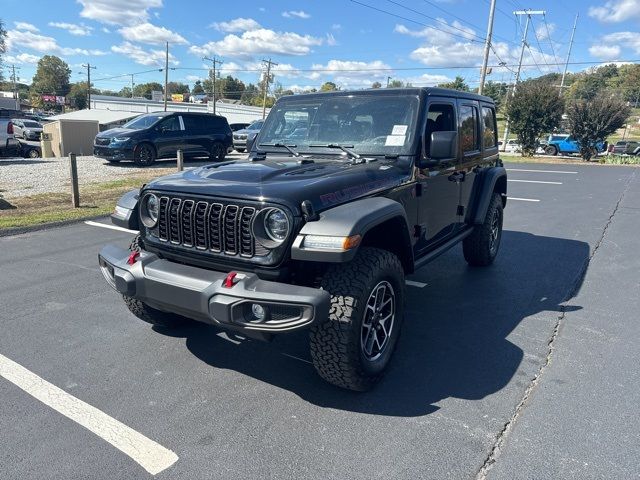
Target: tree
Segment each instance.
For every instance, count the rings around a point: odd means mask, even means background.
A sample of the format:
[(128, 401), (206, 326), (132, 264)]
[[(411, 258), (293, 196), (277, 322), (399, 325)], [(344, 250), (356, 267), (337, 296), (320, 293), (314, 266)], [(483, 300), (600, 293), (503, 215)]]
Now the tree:
[(242, 81), (236, 78), (229, 75), (223, 79), (219, 79), (216, 85), (222, 93), (223, 98), (226, 98), (236, 100), (240, 100), (245, 89), (245, 85)]
[(248, 105), (253, 105), (255, 101), (259, 96), (260, 92), (258, 88), (255, 84), (249, 83), (246, 87), (244, 91), (241, 96), (241, 103)]
[(160, 83), (156, 82), (147, 83), (135, 85), (133, 93), (135, 97), (144, 97), (151, 100), (151, 91), (163, 91), (163, 87)]
[(377, 89), (382, 87), (382, 84), (380, 82), (376, 81), (372, 84), (371, 88), (373, 89)]
[(335, 91), (339, 90), (337, 86), (334, 82), (326, 82), (321, 85), (320, 90), (322, 92)]
[(200, 95), (205, 93), (205, 91), (200, 80), (197, 80), (190, 92), (194, 95)]
[(69, 94), (67, 95), (70, 106), (80, 110), (81, 109), (85, 109), (87, 105), (87, 82), (77, 82), (72, 84), (70, 88)]
[(117, 93), (117, 97), (118, 96), (126, 98), (131, 98), (133, 93), (131, 87), (127, 86), (125, 86)]
[(500, 109), (508, 92), (509, 88), (508, 83), (488, 81), (485, 85), (483, 91), (483, 95), (487, 96), (493, 99), (496, 106), (496, 110)]
[(610, 96), (601, 95), (588, 101), (584, 100), (575, 100), (570, 103), (567, 110), (568, 122), (568, 127), (571, 134), (579, 143), (582, 157), (587, 161), (593, 156), (595, 145), (623, 126), (630, 114), (630, 108), (620, 99)]
[(167, 83), (168, 94), (187, 94), (191, 91), (190, 90), (188, 85), (180, 82), (176, 82), (172, 81)]
[(460, 91), (469, 92), (471, 88), (466, 83), (464, 78), (460, 76), (456, 76), (454, 80), (450, 82), (441, 83), (436, 86), (443, 88), (451, 89)]
[(56, 56), (45, 55), (38, 61), (36, 73), (33, 78), (31, 89), (31, 97), (32, 103), (36, 106), (42, 106), (41, 94), (45, 94), (61, 96), (66, 96), (70, 90), (70, 85), (69, 80), (71, 71), (66, 62)]
[(519, 84), (513, 97), (506, 108), (512, 130), (516, 133), (521, 146), (523, 156), (532, 156), (537, 146), (537, 140), (543, 133), (553, 131), (561, 122), (563, 110), (563, 101), (559, 96), (556, 88), (547, 83), (527, 81)]
[(5, 41), (7, 34), (7, 33), (4, 27), (4, 24), (2, 20), (0, 20), (0, 81), (4, 80), (3, 79), (2, 66), (3, 68), (3, 55), (6, 51), (6, 45)]

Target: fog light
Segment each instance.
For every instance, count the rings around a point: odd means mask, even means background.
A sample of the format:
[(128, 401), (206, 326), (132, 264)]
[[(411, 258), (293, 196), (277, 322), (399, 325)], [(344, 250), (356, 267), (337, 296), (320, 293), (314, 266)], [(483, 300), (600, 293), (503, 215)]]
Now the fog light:
[(265, 319), (266, 314), (265, 310), (263, 306), (259, 304), (252, 304), (251, 309), (253, 315), (256, 319), (261, 321)]

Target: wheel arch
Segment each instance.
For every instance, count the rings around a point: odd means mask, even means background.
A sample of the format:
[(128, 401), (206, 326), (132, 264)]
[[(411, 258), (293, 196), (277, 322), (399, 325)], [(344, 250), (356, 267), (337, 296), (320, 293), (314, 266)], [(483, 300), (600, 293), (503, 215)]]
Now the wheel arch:
[(504, 167), (492, 167), (487, 169), (477, 176), (474, 184), (472, 197), (473, 202), (467, 214), (466, 222), (476, 225), (483, 224), (491, 199), (493, 193), (499, 193), (502, 199), (503, 207), (506, 207), (507, 199), (507, 174)]
[[(376, 247), (390, 251), (398, 256), (406, 273), (413, 273), (414, 263), (410, 232), (404, 208), (399, 202), (385, 197), (369, 197), (332, 208), (321, 213), (318, 220), (306, 223), (294, 241), (291, 251), (292, 259), (303, 261), (341, 263), (352, 261), (361, 246)], [(312, 235), (336, 237), (351, 237), (358, 234), (361, 238), (360, 243), (354, 248), (346, 250), (312, 249), (304, 247), (304, 237), (308, 235)]]

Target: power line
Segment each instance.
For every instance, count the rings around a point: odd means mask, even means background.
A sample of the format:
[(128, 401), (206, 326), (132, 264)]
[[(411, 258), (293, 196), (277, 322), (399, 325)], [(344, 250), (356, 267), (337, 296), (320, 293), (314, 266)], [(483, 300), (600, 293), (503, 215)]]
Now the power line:
[[(533, 23), (533, 18), (532, 20), (532, 25), (534, 33), (534, 36), (543, 60), (549, 70), (551, 70), (551, 68), (548, 63), (547, 60), (546, 55), (543, 51), (538, 35), (537, 29)], [(530, 47), (528, 45), (528, 47), (533, 59), (533, 52), (532, 52)], [(542, 74), (542, 70), (540, 70), (541, 72)]]
[(267, 67), (266, 74), (264, 78), (263, 93), (263, 113), (262, 111), (263, 120), (266, 116), (266, 103), (269, 86), (271, 79), (271, 69), (272, 65), (277, 66), (278, 64), (274, 62), (273, 63), (270, 57), (268, 60), (263, 59), (262, 62)]
[(215, 87), (216, 81), (216, 68), (217, 64), (223, 65), (223, 62), (219, 60), (214, 56), (213, 58), (203, 57), (203, 60), (210, 61), (212, 62), (212, 70), (208, 71), (212, 81), (212, 88), (213, 110), (213, 114), (216, 115), (216, 91)]
[[(543, 18), (547, 34), (547, 38), (549, 42), (555, 62), (558, 63), (558, 59), (556, 55), (555, 49), (551, 35), (550, 29), (546, 19), (546, 15), (544, 15)], [(559, 67), (558, 70), (560, 71)]]

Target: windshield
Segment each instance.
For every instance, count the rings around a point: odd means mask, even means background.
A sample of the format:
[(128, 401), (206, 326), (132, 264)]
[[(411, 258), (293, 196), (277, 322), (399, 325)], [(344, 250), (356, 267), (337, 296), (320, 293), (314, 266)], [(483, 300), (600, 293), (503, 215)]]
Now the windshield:
[(36, 122), (30, 121), (25, 121), (24, 124), (25, 127), (32, 128), (41, 128), (41, 125)]
[(262, 128), (264, 121), (258, 121), (251, 124), (247, 127), (245, 128), (248, 130), (259, 130)]
[(271, 111), (260, 133), (259, 144), (279, 144), (296, 145), (298, 153), (310, 153), (319, 149), (312, 146), (320, 147), (336, 144), (351, 148), (355, 153), (380, 155), (395, 154), (406, 154), (413, 142), (419, 102), (418, 96), (413, 95), (328, 95), (324, 98), (316, 96), (311, 98), (289, 99), (276, 105)]
[(163, 115), (153, 114), (146, 114), (138, 117), (124, 124), (123, 127), (124, 128), (136, 130), (148, 128), (160, 120), (165, 117)]

